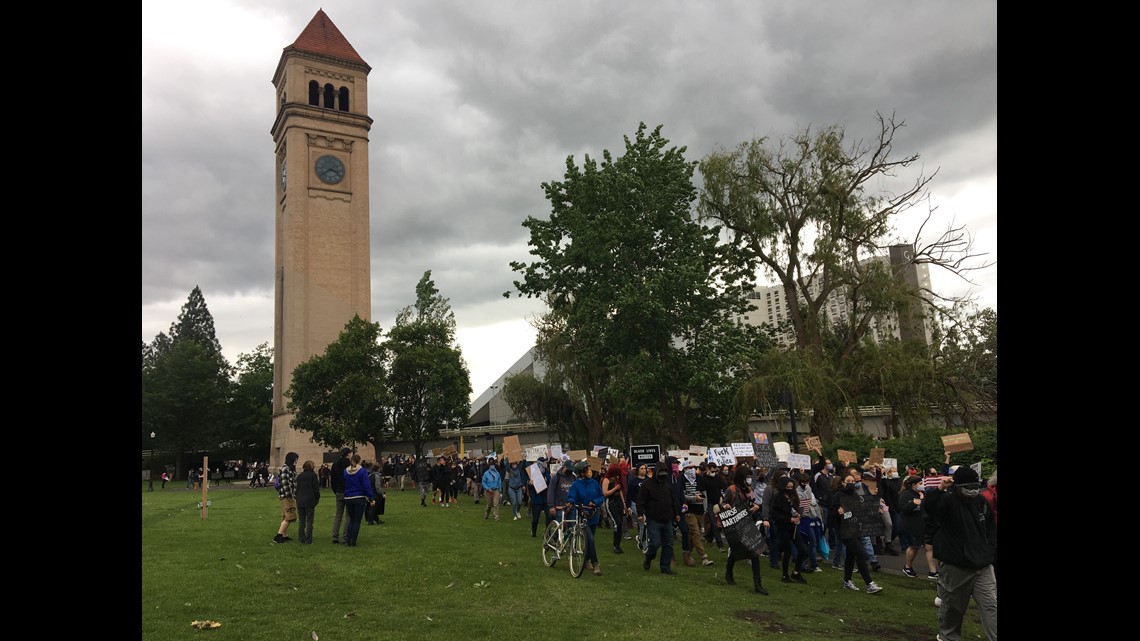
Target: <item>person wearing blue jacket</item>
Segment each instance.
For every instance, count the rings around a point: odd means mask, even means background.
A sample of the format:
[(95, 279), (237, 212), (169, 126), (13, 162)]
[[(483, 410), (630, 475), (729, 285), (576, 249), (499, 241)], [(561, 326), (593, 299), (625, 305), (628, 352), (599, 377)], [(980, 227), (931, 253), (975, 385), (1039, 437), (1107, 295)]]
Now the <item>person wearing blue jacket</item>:
[[(600, 485), (594, 477), (594, 473), (585, 460), (575, 464), (574, 470), (578, 477), (571, 486), (568, 495), (568, 502), (572, 505), (584, 505), (595, 508), (586, 523), (587, 544), (586, 549), (586, 569), (591, 569), (595, 576), (601, 576), (595, 544), (595, 533), (600, 520), (600, 508), (605, 499)], [(571, 518), (576, 518), (576, 514), (572, 513)]]
[(344, 471), (344, 498), (345, 510), (349, 518), (343, 545), (355, 548), (366, 505), (375, 503), (368, 471), (361, 466), (361, 458), (359, 454), (354, 454), (350, 460), (350, 464)]
[(526, 489), (526, 477), (525, 466), (515, 461), (510, 461), (509, 475), (507, 480), (509, 496), (513, 515), (513, 520), (518, 520), (520, 518), (520, 511), (523, 501), (523, 493)]
[(486, 494), (487, 505), (485, 513), (485, 519), (489, 518), (492, 512), (494, 513), (494, 520), (498, 521), (500, 518), (500, 509), (499, 505), (501, 496), (502, 482), (502, 477), (496, 465), (495, 457), (493, 455), (488, 458), (488, 466), (481, 479), (484, 493)]

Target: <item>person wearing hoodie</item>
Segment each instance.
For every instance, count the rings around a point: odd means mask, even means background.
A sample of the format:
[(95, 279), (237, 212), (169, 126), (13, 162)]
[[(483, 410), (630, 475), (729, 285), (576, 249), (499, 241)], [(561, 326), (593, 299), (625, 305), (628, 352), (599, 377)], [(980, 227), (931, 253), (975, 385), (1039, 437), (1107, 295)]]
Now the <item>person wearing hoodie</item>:
[(553, 475), (547, 491), (547, 506), (548, 514), (553, 518), (564, 519), (568, 500), (569, 490), (575, 479), (573, 471), (573, 465), (568, 459), (564, 459), (557, 475)]
[[(683, 517), (682, 532), (687, 528), (689, 545), (696, 552), (700, 555), (702, 565), (709, 566), (714, 563), (707, 555), (700, 527), (700, 522), (704, 515), (705, 496), (698, 486), (697, 467), (689, 462), (684, 469), (680, 481), (682, 492), (682, 509)], [(684, 563), (688, 566), (695, 565), (691, 551), (685, 553)]]
[(608, 509), (615, 523), (613, 530), (613, 549), (615, 554), (622, 554), (621, 541), (625, 531), (626, 519), (629, 509), (625, 496), (625, 483), (623, 482), (622, 469), (619, 463), (613, 463), (608, 466), (601, 485), (603, 495), (606, 500)]
[(485, 520), (489, 518), (493, 512), (495, 521), (500, 520), (500, 506), (502, 483), (502, 477), (493, 455), (488, 458), (488, 464), (487, 469), (484, 473), (481, 480), (483, 488), (487, 501), (485, 513)]
[(642, 565), (644, 570), (650, 569), (659, 549), (661, 550), (660, 571), (664, 574), (672, 575), (676, 574), (671, 565), (673, 560), (674, 524), (679, 523), (681, 516), (679, 501), (674, 492), (671, 480), (671, 465), (666, 462), (658, 462), (652, 478), (642, 483), (638, 498), (639, 520), (647, 525), (649, 537), (649, 547)]
[(510, 461), (507, 483), (508, 483), (508, 490), (512, 512), (513, 520), (517, 520), (521, 518), (520, 511), (523, 502), (522, 498), (526, 485), (526, 475), (525, 468), (516, 461)]
[(289, 452), (286, 456), (284, 465), (279, 469), (280, 485), (278, 492), (282, 510), (282, 520), (273, 543), (283, 543), (292, 540), (286, 536), (289, 523), (297, 521), (296, 480), (295, 464), (299, 456), (296, 452)]
[[(596, 530), (600, 520), (601, 512), (600, 508), (605, 499), (600, 485), (597, 480), (593, 477), (594, 473), (588, 462), (582, 461), (575, 465), (574, 470), (578, 477), (571, 486), (567, 496), (567, 501), (571, 506), (580, 505), (593, 508), (586, 522), (586, 563), (585, 568), (592, 571), (595, 576), (600, 576), (601, 572), (596, 550), (595, 540)], [(570, 518), (576, 518), (576, 509), (571, 507), (572, 511)]]
[(859, 515), (860, 507), (865, 500), (878, 502), (877, 498), (857, 492), (857, 486), (861, 484), (858, 471), (851, 471), (845, 476), (843, 484), (838, 492), (838, 498), (832, 502), (840, 527), (840, 534), (846, 555), (843, 588), (855, 591), (860, 591), (851, 579), (856, 565), (862, 578), (866, 584), (868, 594), (873, 594), (883, 590), (871, 578), (865, 546), (861, 543), (861, 528)]
[[(531, 474), (527, 473), (527, 489), (529, 494), (531, 510), (531, 524), (532, 538), (536, 538), (540, 515), (545, 514), (545, 521), (548, 526), (552, 517), (547, 511), (547, 495), (546, 488), (540, 492), (536, 490)], [(539, 457), (535, 464), (540, 475), (544, 480), (547, 487), (551, 486), (551, 478), (546, 457)]]
[(315, 517), (315, 508), (320, 499), (320, 480), (314, 469), (316, 464), (311, 460), (306, 460), (303, 465), (303, 471), (296, 477), (296, 496), (298, 519), (298, 539), (300, 544), (313, 544), (312, 533)]
[(356, 547), (361, 524), (366, 507), (375, 502), (369, 472), (360, 465), (361, 459), (360, 454), (354, 454), (351, 459), (349, 467), (344, 470), (344, 496), (345, 508), (348, 518), (344, 544), (350, 547)]
[(791, 476), (780, 476), (774, 486), (775, 492), (773, 496), (769, 515), (773, 528), (778, 530), (781, 543), (780, 558), (784, 583), (796, 582), (803, 584), (807, 583), (799, 569), (800, 562), (789, 576), (789, 566), (794, 550), (797, 557), (801, 562), (806, 560), (811, 553), (806, 544), (803, 536), (799, 536), (798, 529), (802, 518), (799, 508), (799, 496), (796, 488), (797, 484)]
[(996, 525), (993, 512), (985, 498), (979, 495), (980, 485), (978, 472), (963, 464), (954, 472), (952, 477), (942, 479), (939, 488), (928, 490), (924, 506), (933, 529), (933, 555), (939, 560), (938, 595), (941, 600), (938, 621), (938, 638), (942, 641), (960, 641), (962, 625), (971, 596), (977, 605), (983, 631), (988, 641), (997, 641), (997, 585), (993, 565), (996, 555)]

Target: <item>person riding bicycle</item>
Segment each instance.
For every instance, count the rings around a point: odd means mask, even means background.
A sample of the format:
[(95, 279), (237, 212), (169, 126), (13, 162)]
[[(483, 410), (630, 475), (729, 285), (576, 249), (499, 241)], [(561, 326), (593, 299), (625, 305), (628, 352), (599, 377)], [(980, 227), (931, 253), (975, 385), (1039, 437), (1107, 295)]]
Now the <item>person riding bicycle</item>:
[(593, 478), (593, 471), (587, 461), (582, 461), (574, 466), (574, 472), (578, 475), (578, 479), (572, 483), (567, 496), (567, 500), (571, 505), (574, 518), (577, 518), (577, 506), (586, 506), (591, 508), (586, 524), (586, 569), (591, 569), (596, 577), (601, 575), (595, 544), (595, 534), (600, 518), (600, 512), (599, 508), (605, 500), (600, 485), (597, 480)]

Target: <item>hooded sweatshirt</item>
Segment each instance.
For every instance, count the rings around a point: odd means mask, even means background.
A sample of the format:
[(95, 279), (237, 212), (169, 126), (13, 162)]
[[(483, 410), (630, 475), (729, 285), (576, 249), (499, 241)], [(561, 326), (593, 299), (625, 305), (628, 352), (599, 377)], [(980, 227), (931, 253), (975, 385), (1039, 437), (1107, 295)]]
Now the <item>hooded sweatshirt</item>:
[(344, 496), (345, 500), (355, 499), (360, 500), (367, 498), (370, 502), (373, 498), (373, 493), (369, 479), (369, 474), (360, 465), (351, 465), (344, 470)]

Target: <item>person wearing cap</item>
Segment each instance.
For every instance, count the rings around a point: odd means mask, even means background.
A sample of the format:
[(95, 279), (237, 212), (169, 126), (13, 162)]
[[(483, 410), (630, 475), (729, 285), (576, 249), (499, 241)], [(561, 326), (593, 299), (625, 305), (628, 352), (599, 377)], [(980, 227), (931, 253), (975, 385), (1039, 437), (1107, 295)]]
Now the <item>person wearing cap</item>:
[(567, 496), (568, 504), (572, 506), (570, 518), (577, 518), (575, 505), (580, 505), (594, 508), (586, 522), (586, 563), (585, 568), (592, 571), (595, 576), (600, 576), (601, 572), (596, 550), (595, 537), (601, 514), (600, 508), (605, 499), (600, 484), (593, 476), (594, 472), (587, 461), (581, 461), (574, 466), (574, 471), (578, 478), (571, 486)]
[(978, 472), (967, 466), (960, 466), (951, 477), (942, 479), (938, 488), (928, 491), (924, 506), (933, 531), (933, 554), (939, 561), (938, 595), (941, 600), (938, 621), (938, 638), (942, 641), (960, 641), (962, 625), (971, 596), (977, 605), (983, 631), (988, 641), (997, 641), (997, 587), (993, 564), (996, 557), (996, 526), (993, 513), (985, 499), (979, 495), (980, 485)]
[(658, 550), (661, 550), (660, 570), (662, 574), (676, 575), (671, 566), (674, 556), (673, 545), (674, 539), (673, 524), (680, 522), (680, 503), (674, 492), (671, 480), (671, 465), (666, 462), (658, 462), (653, 477), (642, 483), (637, 502), (639, 509), (639, 520), (647, 525), (650, 543), (643, 562), (643, 570), (649, 570)]
[(502, 485), (502, 477), (496, 464), (495, 455), (490, 455), (487, 460), (488, 462), (487, 469), (482, 476), (481, 482), (486, 496), (487, 504), (484, 518), (488, 519), (493, 512), (495, 521), (500, 520), (500, 508), (499, 504), (501, 495)]
[(295, 464), (300, 455), (294, 452), (290, 452), (286, 455), (284, 465), (279, 469), (280, 485), (278, 492), (282, 510), (282, 520), (277, 534), (272, 542), (276, 543), (283, 543), (291, 540), (287, 535), (288, 524), (297, 520), (296, 482)]
[(341, 447), (340, 452), (340, 458), (333, 464), (330, 474), (330, 481), (335, 497), (335, 508), (332, 532), (332, 544), (340, 544), (343, 531), (347, 531), (347, 522), (342, 532), (343, 516), (345, 511), (344, 494), (344, 472), (350, 465), (349, 456), (353, 450), (348, 447)]

